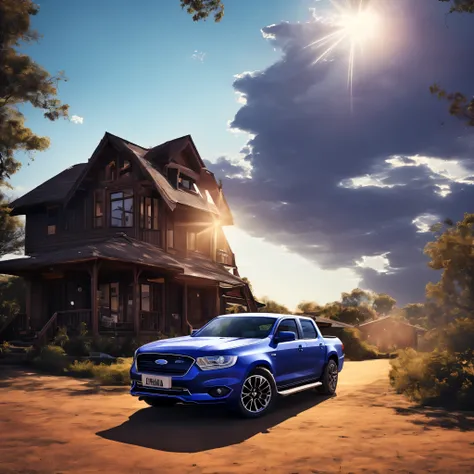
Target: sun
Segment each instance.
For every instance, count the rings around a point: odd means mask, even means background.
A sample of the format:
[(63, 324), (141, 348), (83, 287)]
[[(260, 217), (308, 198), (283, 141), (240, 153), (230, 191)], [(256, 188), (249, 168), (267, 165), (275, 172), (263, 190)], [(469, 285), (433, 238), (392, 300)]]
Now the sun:
[(360, 0), (355, 7), (355, 0), (346, 0), (345, 5), (335, 0), (330, 0), (336, 12), (330, 22), (334, 27), (334, 31), (327, 35), (317, 39), (304, 47), (322, 50), (313, 62), (314, 65), (327, 58), (330, 53), (336, 48), (347, 48), (348, 52), (348, 85), (350, 92), (351, 100), (352, 96), (355, 60), (357, 49), (365, 49), (365, 47), (376, 43), (383, 33), (382, 17), (380, 13), (373, 8), (370, 4), (370, 0), (364, 2)]
[(374, 11), (366, 10), (361, 10), (342, 15), (338, 23), (341, 29), (350, 41), (359, 44), (365, 43), (368, 40), (376, 38), (380, 31), (380, 17)]

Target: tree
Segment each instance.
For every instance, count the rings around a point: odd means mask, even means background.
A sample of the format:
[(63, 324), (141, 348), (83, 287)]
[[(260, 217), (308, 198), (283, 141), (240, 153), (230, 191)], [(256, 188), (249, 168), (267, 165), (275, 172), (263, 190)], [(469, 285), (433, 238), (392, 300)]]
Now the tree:
[(303, 301), (299, 303), (297, 307), (300, 312), (305, 314), (318, 313), (322, 311), (322, 307), (315, 302), (313, 301)]
[(441, 280), (437, 283), (428, 283), (427, 288), (427, 298), (432, 301), (440, 308), (443, 322), (446, 323), (460, 317), (474, 318), (474, 214), (465, 213), (463, 220), (455, 224), (448, 220), (443, 224), (439, 224), (434, 228), (438, 232), (442, 231), (433, 242), (428, 243), (425, 248), (425, 252), (431, 259), (429, 266), (435, 270), (442, 271)]
[(384, 315), (388, 314), (392, 311), (396, 304), (396, 300), (389, 295), (381, 293), (375, 296), (373, 303), (373, 309), (378, 313)]
[(277, 302), (266, 297), (262, 298), (262, 303), (265, 303), (265, 307), (259, 309), (258, 311), (264, 313), (288, 314), (290, 314), (290, 313), (289, 309), (285, 306), (278, 303)]
[(15, 153), (19, 151), (35, 152), (45, 150), (49, 145), (49, 139), (35, 134), (32, 130), (25, 126), (25, 118), (19, 107), (28, 104), (43, 111), (45, 118), (53, 121), (68, 115), (68, 105), (62, 104), (57, 98), (57, 85), (59, 80), (63, 79), (63, 74), (53, 76), (31, 59), (28, 55), (18, 52), (18, 47), (39, 39), (39, 34), (35, 31), (30, 29), (30, 18), (38, 13), (39, 7), (30, 0), (1, 0), (0, 5), (0, 185), (4, 185), (6, 180), (21, 167), (19, 161), (15, 159)]
[(248, 286), (251, 292), (253, 293), (253, 288), (251, 283), (247, 277), (242, 277), (242, 279)]
[(400, 313), (403, 318), (407, 320), (410, 324), (417, 325), (427, 328), (428, 326), (428, 316), (427, 318), (428, 311), (424, 303), (412, 303), (414, 304), (409, 304), (400, 309)]
[(187, 13), (191, 14), (194, 21), (206, 20), (209, 16), (213, 14), (215, 22), (219, 22), (223, 18), (224, 14), (224, 5), (222, 0), (180, 0), (182, 9), (186, 9)]
[[(474, 126), (474, 97), (469, 98), (468, 96), (459, 92), (452, 93), (445, 90), (437, 84), (433, 84), (430, 88), (431, 93), (435, 95), (440, 99), (447, 100), (450, 102), (450, 114), (466, 121), (469, 126)], [(450, 2), (451, 6), (450, 13), (474, 13), (474, 0), (438, 0), (442, 2)]]
[(0, 258), (4, 256), (4, 255), (16, 253), (23, 248), (24, 238), (24, 229), (21, 220), (17, 217), (11, 216), (7, 201), (4, 195), (0, 192)]
[(349, 293), (343, 292), (341, 295), (341, 301), (342, 305), (347, 306), (359, 306), (363, 304), (368, 304), (372, 303), (372, 296), (369, 292), (356, 288)]

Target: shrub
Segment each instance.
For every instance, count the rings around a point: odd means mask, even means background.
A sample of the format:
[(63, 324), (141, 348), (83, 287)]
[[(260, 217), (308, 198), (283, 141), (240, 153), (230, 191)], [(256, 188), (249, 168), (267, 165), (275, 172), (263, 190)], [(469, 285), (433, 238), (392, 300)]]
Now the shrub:
[(438, 350), (431, 353), (419, 353), (411, 349), (400, 352), (399, 358), (391, 362), (392, 367), (389, 375), (391, 384), (397, 392), (405, 394), (411, 399), (424, 405), (446, 407), (470, 410), (474, 409), (474, 361), (471, 350), (465, 352), (451, 353), (445, 350)]
[(34, 366), (40, 369), (56, 374), (63, 374), (65, 370), (69, 364), (69, 360), (64, 349), (58, 346), (52, 345), (47, 346), (43, 347), (39, 355), (33, 359)]
[(1, 343), (0, 346), (0, 358), (4, 357), (10, 353), (11, 351), (11, 349), (9, 343), (5, 341), (6, 342)]
[(74, 363), (70, 365), (67, 369), (68, 375), (81, 378), (91, 378), (94, 376), (93, 369), (95, 364), (91, 361), (74, 361)]
[(132, 360), (130, 359), (119, 359), (116, 363), (108, 365), (102, 364), (92, 367), (93, 378), (95, 379), (104, 385), (130, 385), (130, 375), (129, 373)]
[(370, 359), (374, 359), (380, 357), (380, 353), (376, 347), (369, 344), (361, 338), (361, 335), (359, 330), (355, 328), (344, 328), (340, 335), (340, 338), (344, 345), (344, 351), (347, 358), (351, 360), (357, 361)]

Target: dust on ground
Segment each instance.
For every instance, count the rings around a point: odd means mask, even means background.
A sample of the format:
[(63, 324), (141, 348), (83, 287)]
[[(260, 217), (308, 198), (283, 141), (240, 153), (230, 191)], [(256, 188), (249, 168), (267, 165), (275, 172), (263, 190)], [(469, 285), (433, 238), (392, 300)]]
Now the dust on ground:
[(20, 369), (0, 367), (0, 470), (1, 474), (20, 473), (171, 473), (183, 474), (244, 473), (301, 474), (326, 473), (474, 473), (474, 414), (446, 412), (442, 410), (417, 408), (391, 390), (388, 383), (389, 362), (384, 360), (348, 362), (341, 374), (337, 396), (328, 399), (311, 392), (303, 393), (281, 400), (274, 412), (259, 420), (243, 420), (231, 418), (223, 411), (210, 407), (178, 407), (170, 409), (150, 408), (129, 395), (126, 388), (99, 388), (84, 380), (41, 375)]

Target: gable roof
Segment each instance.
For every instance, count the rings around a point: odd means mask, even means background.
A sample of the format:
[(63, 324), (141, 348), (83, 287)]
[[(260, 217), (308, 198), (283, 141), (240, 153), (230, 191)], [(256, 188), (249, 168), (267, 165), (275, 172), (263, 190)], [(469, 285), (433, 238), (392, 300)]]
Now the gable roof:
[[(158, 192), (172, 211), (179, 205), (187, 206), (225, 218), (226, 224), (232, 224), (232, 217), (230, 209), (220, 190), (210, 192), (206, 189), (202, 189), (202, 194), (196, 194), (180, 189), (175, 189), (164, 175), (157, 169), (156, 165), (168, 163), (187, 146), (191, 146), (198, 163), (202, 168), (203, 183), (210, 187), (214, 182), (218, 190), (218, 185), (213, 174), (208, 170), (200, 156), (190, 135), (185, 136), (169, 141), (150, 149), (142, 147), (110, 133), (106, 132), (88, 162), (75, 165), (60, 173), (20, 198), (11, 203), (13, 215), (21, 214), (26, 207), (51, 203), (61, 203), (66, 206), (97, 160), (103, 148), (109, 143), (118, 150), (128, 154), (131, 160), (136, 162), (145, 175), (149, 177)], [(213, 200), (217, 197), (219, 198), (217, 203)]]
[(386, 315), (388, 316), (383, 316), (376, 319), (364, 322), (358, 325), (357, 327), (367, 327), (367, 326), (383, 322), (389, 320), (399, 324), (405, 325), (424, 332), (428, 330), (420, 326), (410, 324), (408, 321), (406, 321), (399, 319), (394, 319), (393, 315)]
[(69, 191), (87, 165), (86, 163), (81, 163), (72, 166), (46, 181), (21, 197), (13, 201), (10, 205), (13, 208), (12, 215), (18, 215), (26, 207), (37, 205), (42, 205), (60, 203), (65, 199)]

